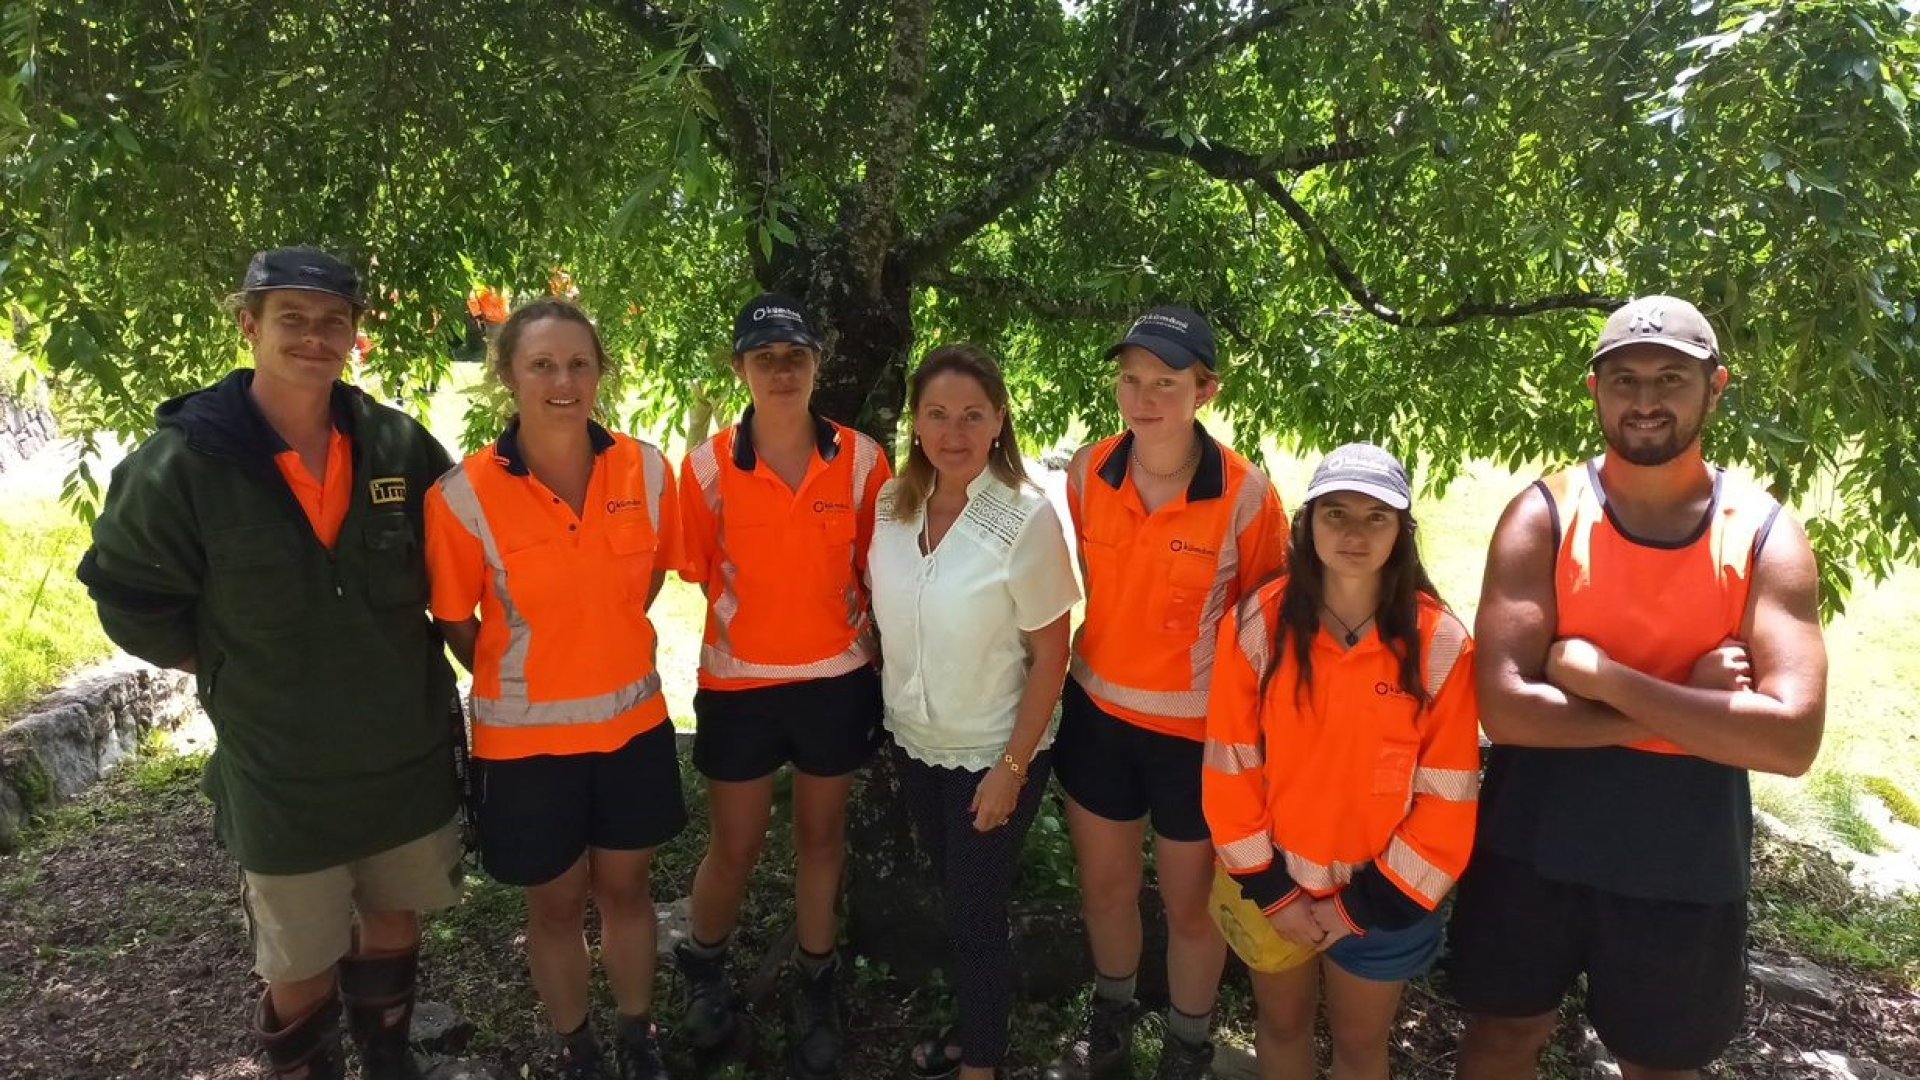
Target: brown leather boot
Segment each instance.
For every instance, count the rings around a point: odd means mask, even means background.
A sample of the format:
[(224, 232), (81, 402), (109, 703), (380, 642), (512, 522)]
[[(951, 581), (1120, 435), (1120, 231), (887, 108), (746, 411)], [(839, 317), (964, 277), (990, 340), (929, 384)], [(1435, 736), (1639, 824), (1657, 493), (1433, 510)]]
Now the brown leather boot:
[(268, 1058), (273, 1075), (281, 1080), (343, 1080), (344, 1060), (340, 1043), (339, 1026), (342, 1011), (339, 996), (332, 994), (295, 1018), (284, 1022), (275, 1014), (268, 994), (263, 992), (256, 1005), (254, 1020), (255, 1033)]
[(358, 1051), (364, 1080), (417, 1080), (422, 1075), (409, 1047), (410, 1024), (415, 1002), (418, 948), (348, 955), (340, 961), (340, 991), (347, 1008), (347, 1025)]

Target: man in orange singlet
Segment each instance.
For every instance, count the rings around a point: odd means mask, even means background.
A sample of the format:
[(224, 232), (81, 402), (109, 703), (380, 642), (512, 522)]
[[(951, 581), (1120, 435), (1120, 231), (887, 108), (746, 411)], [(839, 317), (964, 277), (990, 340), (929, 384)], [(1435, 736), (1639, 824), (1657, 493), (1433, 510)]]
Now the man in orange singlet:
[(1475, 632), (1482, 719), (1494, 746), (1482, 790), (1477, 847), (1459, 893), (1451, 928), (1455, 993), (1472, 1018), (1460, 1049), (1462, 1080), (1534, 1077), (1565, 991), (1584, 973), (1588, 1018), (1629, 1079), (1691, 1076), (1718, 1057), (1739, 1029), (1744, 1009), (1746, 907), (1752, 828), (1748, 770), (1799, 776), (1810, 767), (1820, 743), (1825, 711), (1826, 657), (1818, 619), (1816, 566), (1803, 528), (1762, 490), (1703, 461), (1699, 435), (1729, 383), (1714, 331), (1693, 304), (1652, 295), (1622, 306), (1605, 324), (1586, 380), (1608, 448), (1602, 456), (1535, 483), (1509, 503), (1492, 542)]

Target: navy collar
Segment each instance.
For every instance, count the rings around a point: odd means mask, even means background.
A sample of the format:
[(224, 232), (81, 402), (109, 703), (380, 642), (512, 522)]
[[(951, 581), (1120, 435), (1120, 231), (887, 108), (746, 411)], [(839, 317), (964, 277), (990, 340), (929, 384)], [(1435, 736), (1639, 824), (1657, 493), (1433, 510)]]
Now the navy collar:
[[(742, 471), (751, 472), (757, 467), (757, 454), (754, 450), (752, 436), (752, 422), (755, 410), (753, 406), (749, 405), (738, 423), (732, 450), (733, 464)], [(835, 459), (840, 451), (838, 431), (831, 422), (817, 413), (808, 410), (814, 424), (817, 451), (823, 462), (830, 463)]]
[[(518, 445), (518, 434), (520, 427), (520, 418), (516, 413), (496, 441), (495, 448), (495, 459), (504, 466), (511, 475), (526, 476), (531, 474)], [(603, 426), (589, 419), (589, 435), (592, 451), (596, 457), (615, 445), (614, 437)]]
[[(1223, 497), (1226, 487), (1225, 458), (1219, 445), (1196, 419), (1194, 429), (1200, 445), (1200, 458), (1186, 491), (1187, 502), (1195, 502)], [(1135, 436), (1130, 431), (1124, 434), (1097, 470), (1097, 475), (1111, 487), (1118, 491), (1126, 481)]]

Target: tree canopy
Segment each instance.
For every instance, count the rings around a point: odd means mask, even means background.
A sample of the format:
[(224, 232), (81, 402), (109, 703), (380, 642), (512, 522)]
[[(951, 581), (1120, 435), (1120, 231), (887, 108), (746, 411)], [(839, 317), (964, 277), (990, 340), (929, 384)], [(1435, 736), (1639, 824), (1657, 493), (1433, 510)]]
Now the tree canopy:
[(1201, 308), (1221, 330), (1229, 383), (1221, 405), (1240, 439), (1320, 448), (1361, 436), (1388, 444), (1444, 480), (1465, 460), (1562, 461), (1599, 446), (1580, 380), (1601, 315), (1629, 295), (1668, 291), (1697, 300), (1719, 326), (1735, 378), (1709, 452), (1749, 467), (1805, 507), (1832, 586), (1920, 554), (1920, 469), (1915, 466), (1920, 207), (1920, 0), (1434, 0), (871, 0), (600, 0), (395, 0), (286, 5), (265, 0), (18, 0), (6, 8), (0, 102), (0, 175), (7, 211), (0, 289), (21, 347), (69, 397), (87, 429), (143, 433), (153, 403), (232, 364), (236, 338), (218, 307), (254, 248), (295, 241), (328, 244), (372, 267), (374, 366), (425, 381), (466, 333), (465, 299), (483, 285), (526, 295), (567, 274), (623, 361), (622, 383), (658, 422), (737, 394), (723, 375), (731, 310), (763, 286), (800, 294), (823, 319), (831, 350), (818, 401), (828, 412), (890, 434), (911, 358), (938, 341), (974, 339), (1007, 360), (1025, 430), (1040, 440), (1116, 427), (1103, 348), (1139, 308), (1177, 298)]

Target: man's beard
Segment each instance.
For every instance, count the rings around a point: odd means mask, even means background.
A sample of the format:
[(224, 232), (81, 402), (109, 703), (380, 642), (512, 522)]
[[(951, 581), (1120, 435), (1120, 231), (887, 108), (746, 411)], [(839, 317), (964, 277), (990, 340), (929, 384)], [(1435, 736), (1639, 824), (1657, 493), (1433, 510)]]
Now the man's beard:
[(1608, 445), (1619, 457), (1631, 464), (1644, 467), (1657, 467), (1674, 460), (1698, 442), (1704, 423), (1704, 417), (1690, 427), (1683, 426), (1676, 414), (1669, 412), (1665, 416), (1671, 421), (1670, 438), (1660, 443), (1630, 442), (1624, 418), (1615, 426), (1604, 431)]

